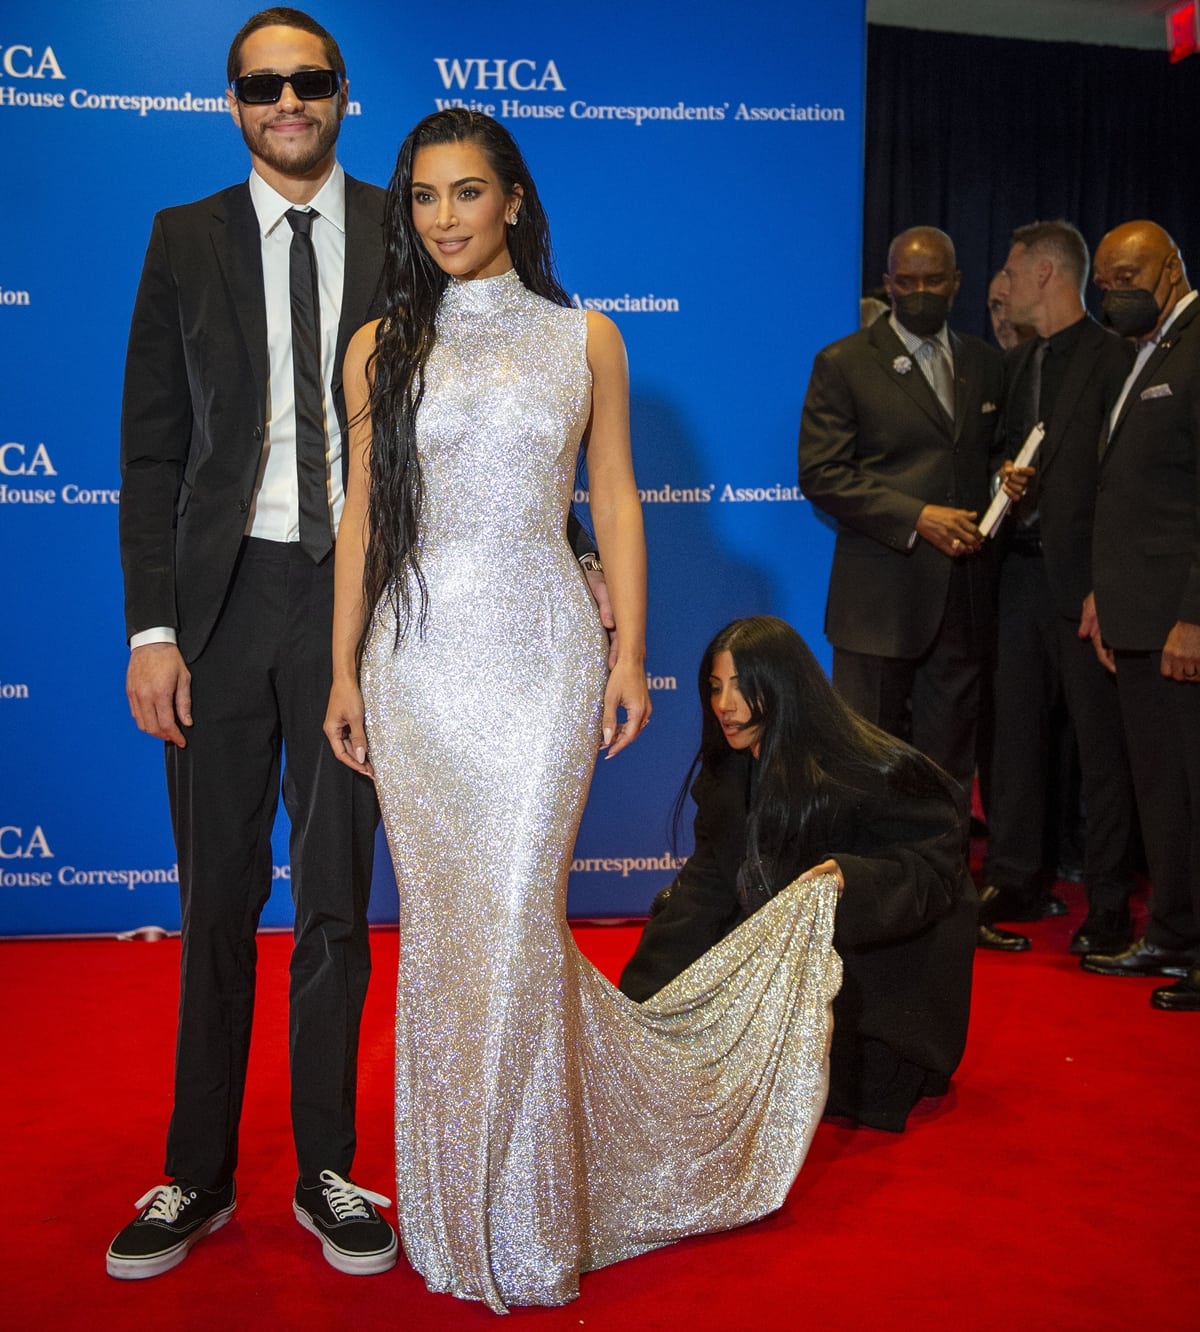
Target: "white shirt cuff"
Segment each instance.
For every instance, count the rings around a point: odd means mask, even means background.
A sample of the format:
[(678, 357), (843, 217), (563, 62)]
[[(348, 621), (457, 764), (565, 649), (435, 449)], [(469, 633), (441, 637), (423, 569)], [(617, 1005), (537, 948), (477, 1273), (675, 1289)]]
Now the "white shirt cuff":
[(177, 634), (175, 628), (163, 626), (141, 631), (133, 635), (128, 642), (131, 651), (139, 647), (152, 644), (162, 643), (177, 644)]

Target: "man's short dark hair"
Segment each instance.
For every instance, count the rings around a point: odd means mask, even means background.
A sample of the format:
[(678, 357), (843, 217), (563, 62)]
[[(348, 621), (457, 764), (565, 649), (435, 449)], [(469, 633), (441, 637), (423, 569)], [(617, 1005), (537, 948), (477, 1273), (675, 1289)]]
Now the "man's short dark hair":
[(1072, 279), (1082, 295), (1090, 266), (1089, 250), (1083, 236), (1073, 224), (1061, 219), (1052, 221), (1037, 221), (1018, 228), (1012, 234), (1012, 244), (1023, 244), (1028, 251), (1040, 253), (1053, 259), (1063, 273)]
[(337, 43), (330, 33), (312, 17), (301, 11), (290, 7), (274, 7), (255, 14), (243, 25), (234, 38), (230, 47), (227, 62), (227, 81), (231, 84), (241, 72), (241, 53), (244, 42), (254, 32), (267, 26), (286, 26), (307, 32), (319, 38), (324, 43), (328, 65), (344, 78), (346, 73), (345, 64)]

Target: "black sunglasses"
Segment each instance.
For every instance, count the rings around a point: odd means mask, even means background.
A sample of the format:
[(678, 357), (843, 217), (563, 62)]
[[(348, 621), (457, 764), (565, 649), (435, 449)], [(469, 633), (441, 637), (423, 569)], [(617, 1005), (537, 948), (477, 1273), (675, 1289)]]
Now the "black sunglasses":
[(287, 75), (272, 73), (260, 73), (241, 76), (232, 80), (231, 86), (238, 101), (248, 105), (276, 104), (281, 98), (285, 84), (290, 84), (296, 97), (301, 101), (324, 100), (332, 97), (340, 90), (342, 75), (331, 69), (302, 69)]

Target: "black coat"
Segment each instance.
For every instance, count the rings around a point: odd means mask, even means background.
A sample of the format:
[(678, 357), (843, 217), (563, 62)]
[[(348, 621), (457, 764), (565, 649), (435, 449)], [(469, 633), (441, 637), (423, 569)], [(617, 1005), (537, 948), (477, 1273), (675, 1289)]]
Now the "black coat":
[[(133, 313), (127, 357), (121, 439), (120, 537), (125, 580), (127, 636), (158, 625), (177, 628), (180, 651), (189, 662), (204, 648), (228, 590), (257, 484), (267, 412), (269, 365), (260, 237), (249, 185), (244, 182), (202, 200), (162, 211), (155, 218)], [(332, 391), (339, 421), (346, 426), (341, 366), (350, 336), (380, 310), (377, 302), (383, 255), (384, 191), (346, 176), (345, 271)]]
[(1101, 443), (1093, 552), (1094, 589), (1101, 630), (1107, 644), (1121, 651), (1160, 651), (1175, 622), (1200, 623), (1200, 298), (1184, 310), (1147, 361), (1129, 391), (1111, 435)]
[[(1107, 431), (1109, 415), (1133, 361), (1130, 344), (1087, 317), (1067, 366), (1035, 463), (1038, 511), (1046, 574), (1057, 613), (1078, 622), (1084, 598), (1093, 590), (1091, 555), (1100, 443)], [(1014, 349), (1006, 361), (1005, 405), (1002, 422), (1006, 456), (1015, 457), (1023, 441), (1022, 394), (1012, 395), (1009, 386), (1028, 387), (1026, 372), (1037, 342), (1032, 338)], [(1003, 542), (1014, 521), (1010, 515), (1000, 537)]]
[[(912, 540), (919, 514), (927, 503), (984, 512), (990, 499), (990, 475), (1001, 460), (995, 431), (1003, 378), (1000, 354), (975, 338), (950, 333), (955, 375), (955, 421), (949, 422), (926, 378), (884, 317), (873, 324), (823, 349), (815, 358), (803, 409), (799, 441), (799, 474), (804, 496), (838, 523), (825, 620), (826, 638), (839, 649), (882, 657), (918, 658), (928, 650), (943, 623), (953, 561), (924, 539)], [(985, 550), (966, 559), (972, 623), (983, 643), (992, 623), (991, 554)]]
[[(811, 857), (814, 864), (831, 857), (839, 863), (846, 883), (837, 908), (834, 944), (844, 963), (844, 982), (834, 1005), (835, 1031), (832, 1056), (831, 1110), (886, 1128), (902, 1128), (905, 1114), (919, 1096), (941, 1090), (960, 1062), (966, 1040), (977, 918), (977, 898), (962, 859), (960, 822), (951, 796), (936, 794), (920, 797), (887, 789), (880, 783), (838, 812), (829, 845)], [(735, 753), (714, 773), (703, 769), (692, 790), (696, 801), (695, 850), (671, 886), (660, 895), (635, 954), (621, 976), (620, 989), (637, 1001), (647, 1000), (744, 919), (736, 890), (737, 872), (745, 856), (750, 756)], [(897, 1112), (891, 1092), (879, 1090), (867, 1064), (877, 1068), (880, 1054), (908, 1092), (895, 1088), (904, 1105)]]

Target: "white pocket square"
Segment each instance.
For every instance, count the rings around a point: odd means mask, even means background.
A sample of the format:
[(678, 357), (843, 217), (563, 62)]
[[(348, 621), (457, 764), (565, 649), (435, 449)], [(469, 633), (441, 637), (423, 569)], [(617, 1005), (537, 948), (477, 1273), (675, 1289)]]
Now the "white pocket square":
[(997, 404), (989, 401), (983, 403), (981, 407), (981, 414), (994, 413), (997, 411)]
[(1165, 383), (1149, 387), (1142, 391), (1139, 399), (1143, 401), (1173, 396), (1169, 384)]

